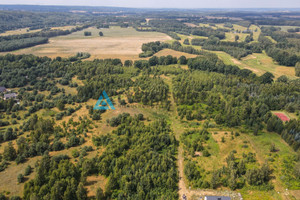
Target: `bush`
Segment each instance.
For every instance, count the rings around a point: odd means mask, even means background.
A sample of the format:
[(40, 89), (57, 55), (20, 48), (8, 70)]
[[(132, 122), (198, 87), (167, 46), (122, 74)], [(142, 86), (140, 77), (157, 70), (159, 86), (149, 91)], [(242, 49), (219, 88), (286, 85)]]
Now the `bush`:
[(80, 154), (78, 150), (76, 149), (72, 151), (72, 156), (75, 158), (79, 157)]
[(84, 34), (84, 36), (91, 36), (93, 34), (91, 32), (87, 31), (85, 31)]
[(205, 157), (209, 157), (211, 154), (206, 150), (203, 151), (203, 156)]
[(22, 183), (24, 180), (24, 175), (23, 174), (19, 174), (17, 177), (17, 179), (18, 183)]
[(6, 198), (4, 194), (0, 193), (0, 200), (6, 200)]
[(186, 38), (183, 43), (183, 44), (188, 45), (190, 45), (189, 39), (187, 38)]
[(63, 143), (59, 140), (55, 140), (52, 145), (52, 150), (55, 151), (59, 151), (64, 149), (65, 147)]
[(32, 168), (29, 164), (25, 169), (24, 175), (26, 176), (30, 175), (32, 171)]
[(55, 117), (57, 121), (58, 120), (61, 120), (63, 118), (64, 114), (62, 111), (61, 113), (57, 113)]
[(222, 144), (223, 143), (225, 143), (225, 138), (223, 136), (221, 139)]
[(26, 160), (25, 156), (23, 155), (18, 155), (15, 161), (16, 161), (16, 164), (24, 163)]

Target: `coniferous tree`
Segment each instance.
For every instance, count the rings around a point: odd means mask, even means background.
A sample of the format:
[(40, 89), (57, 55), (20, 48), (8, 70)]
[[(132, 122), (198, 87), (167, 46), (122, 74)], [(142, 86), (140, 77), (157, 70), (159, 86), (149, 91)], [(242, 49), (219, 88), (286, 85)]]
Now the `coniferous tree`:
[(86, 200), (87, 198), (87, 192), (82, 183), (79, 183), (78, 187), (77, 188), (76, 195), (78, 200)]
[(3, 157), (5, 160), (12, 161), (16, 159), (17, 155), (15, 148), (13, 146), (12, 142), (9, 142), (7, 146), (5, 146), (3, 154)]
[(99, 187), (96, 192), (96, 200), (104, 200), (105, 198), (102, 188)]

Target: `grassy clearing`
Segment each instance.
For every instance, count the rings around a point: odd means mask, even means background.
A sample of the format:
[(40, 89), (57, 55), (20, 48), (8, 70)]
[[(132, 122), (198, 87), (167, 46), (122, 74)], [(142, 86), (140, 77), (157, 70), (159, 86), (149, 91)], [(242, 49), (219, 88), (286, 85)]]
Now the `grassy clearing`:
[(189, 36), (181, 34), (177, 34), (181, 39), (179, 42), (184, 46), (190, 46), (188, 45), (183, 44), (183, 43), (185, 39), (189, 39), (190, 42), (190, 44), (192, 39), (197, 39), (195, 38), (200, 39), (208, 39), (208, 37), (202, 36), (191, 35)]
[(295, 68), (293, 67), (289, 67), (277, 65), (272, 59), (272, 58), (263, 53), (257, 54), (259, 53), (255, 53), (251, 55), (246, 56), (248, 57), (243, 58), (241, 62), (245, 65), (251, 67), (249, 68), (259, 70), (260, 73), (264, 73), (268, 71), (274, 74), (275, 77), (277, 78), (282, 75), (285, 75), (292, 79), (296, 78), (295, 75)]
[(200, 26), (193, 23), (183, 23), (186, 25), (190, 27), (198, 27)]
[(277, 78), (282, 75), (285, 75), (291, 79), (296, 79), (295, 72), (295, 68), (293, 67), (282, 66), (277, 64), (273, 61), (271, 57), (268, 56), (264, 53), (254, 53), (245, 57), (240, 60), (238, 60), (234, 58), (228, 54), (224, 52), (218, 51), (210, 51), (213, 53), (217, 54), (220, 59), (222, 59), (225, 64), (232, 65), (236, 65), (241, 68), (244, 69), (248, 69), (252, 71), (258, 75), (262, 75), (266, 72), (270, 72)]
[[(287, 192), (285, 184), (281, 178), (285, 176), (285, 171), (290, 169), (288, 169), (284, 168), (284, 166), (285, 160), (290, 159), (294, 156), (296, 156), (296, 154), (277, 133), (263, 133), (258, 136), (249, 135), (249, 138), (256, 152), (263, 160), (268, 161), (270, 167), (274, 170), (273, 173), (275, 176), (273, 180), (272, 181), (275, 187), (275, 191), (279, 192), (281, 195), (286, 195)], [(277, 150), (278, 148), (278, 151), (274, 153), (270, 153), (270, 146), (274, 143)]]
[[(282, 196), (292, 195), (285, 190), (283, 181), (281, 179), (283, 170), (287, 170), (283, 166), (284, 160), (288, 158), (297, 155), (281, 138), (277, 133), (267, 133), (261, 132), (258, 137), (251, 134), (246, 134), (242, 133), (240, 136), (232, 138), (231, 131), (236, 131), (229, 129), (227, 130), (223, 130), (211, 131), (211, 137), (208, 141), (205, 147), (210, 152), (211, 156), (209, 157), (197, 157), (193, 159), (198, 162), (199, 166), (209, 172), (206, 178), (209, 182), (211, 176), (210, 172), (221, 167), (226, 164), (226, 158), (232, 150), (237, 150), (236, 157), (241, 158), (243, 153), (247, 154), (247, 153), (251, 152), (256, 154), (257, 163), (253, 164), (248, 164), (247, 167), (250, 168), (257, 167), (267, 161), (273, 170), (274, 178), (272, 181), (276, 191), (262, 191), (254, 190), (251, 188), (246, 188), (237, 191), (242, 194), (244, 200), (263, 199), (268, 199), (273, 200), (286, 199)], [(279, 152), (274, 153), (270, 153), (270, 145), (274, 143)], [(225, 142), (221, 141), (224, 136)]]
[(210, 27), (216, 29), (216, 27), (212, 26), (211, 26), (208, 24), (200, 23), (199, 26), (202, 27)]
[(97, 176), (88, 176), (87, 179), (87, 187), (86, 187), (88, 191), (88, 197), (91, 197), (96, 195), (97, 189), (97, 188), (101, 187), (104, 192), (105, 190), (105, 184), (106, 184), (108, 180), (104, 177), (99, 175)]
[(239, 191), (241, 193), (244, 200), (263, 200), (282, 200), (282, 198), (275, 192), (277, 191), (267, 191), (269, 192), (263, 191), (256, 191), (250, 190), (247, 188), (244, 189)]
[(261, 34), (261, 30), (258, 26), (254, 25), (252, 25), (248, 28), (253, 31), (253, 37), (254, 41), (258, 41), (259, 35)]
[(243, 42), (245, 39), (247, 35), (248, 35), (250, 34), (238, 33), (226, 32), (225, 34), (226, 38), (221, 41), (227, 41), (234, 42), (235, 40), (235, 36), (238, 35), (239, 37), (238, 43), (239, 42)]
[[(239, 37), (238, 43), (239, 42), (243, 42), (248, 34), (249, 35), (251, 34), (241, 33), (237, 33), (236, 31), (242, 31), (240, 32), (247, 30), (247, 28), (239, 25), (233, 24), (233, 29), (236, 30), (231, 32), (226, 32), (225, 34), (226, 38), (221, 41), (227, 41), (234, 42), (235, 40), (235, 36), (238, 35)], [(253, 31), (253, 35), (254, 41), (258, 41), (258, 38), (261, 32), (260, 28), (259, 27), (255, 25), (252, 25), (248, 28)], [(224, 24), (215, 24), (215, 26), (211, 26), (208, 24), (199, 23), (199, 27), (209, 27), (214, 29), (221, 28), (231, 30), (230, 28), (224, 27)], [(182, 42), (187, 38), (191, 39), (196, 38), (206, 39), (209, 37), (195, 36), (187, 36), (179, 34), (177, 34), (181, 37), (182, 41), (181, 39)]]
[[(248, 34), (249, 36), (250, 34), (243, 33), (239, 33), (235, 32), (236, 31), (242, 31), (240, 32), (247, 30), (247, 28), (245, 27), (234, 24), (233, 23), (233, 28), (235, 31), (233, 32), (229, 32), (225, 33), (226, 37), (223, 41), (229, 41), (234, 42), (235, 40), (235, 36), (238, 35), (239, 37), (238, 43), (239, 42), (243, 42)], [(260, 36), (261, 31), (259, 27), (255, 25), (252, 25), (248, 28), (253, 31), (253, 37), (254, 41), (252, 42), (257, 42), (258, 40), (259, 34)], [(225, 27), (219, 26), (220, 28), (224, 28)]]
[[(141, 49), (142, 44), (153, 41), (164, 41), (172, 39), (163, 33), (153, 32), (139, 32), (132, 28), (127, 28), (113, 27), (109, 29), (102, 29), (90, 28), (70, 34), (70, 35), (56, 37), (48, 39), (50, 43), (11, 52), (17, 54), (33, 54), (39, 56), (47, 56), (53, 58), (58, 56), (65, 57), (73, 56), (78, 52), (89, 52), (92, 56), (88, 59), (103, 58), (119, 58), (123, 60), (130, 59), (134, 60), (138, 58), (138, 54), (142, 52)], [(92, 36), (84, 36), (84, 31), (88, 31), (92, 32)], [(99, 31), (102, 31), (104, 33), (104, 37), (99, 37)]]
[[(299, 26), (274, 26), (272, 27), (277, 27), (281, 28), (281, 31), (283, 31), (287, 32), (288, 29), (291, 29), (300, 28)], [(273, 25), (262, 25), (266, 27), (270, 27)]]
[(60, 89), (64, 89), (66, 94), (76, 95), (77, 94), (77, 90), (74, 86), (73, 88), (68, 86), (62, 85), (58, 83), (55, 85)]
[[(267, 161), (273, 170), (274, 179), (272, 180), (275, 190), (267, 191), (261, 191), (248, 187), (236, 191), (242, 194), (244, 200), (271, 200), (294, 199), (293, 195), (297, 195), (297, 190), (293, 193), (286, 190), (283, 182), (281, 179), (283, 172), (285, 169), (283, 164), (287, 158), (295, 156), (296, 154), (281, 138), (279, 134), (260, 132), (258, 136), (255, 136), (251, 134), (241, 133), (241, 135), (232, 137), (231, 132), (235, 132), (239, 130), (231, 129), (210, 129), (211, 134), (210, 138), (204, 146), (208, 150), (211, 155), (210, 157), (205, 157), (201, 156), (193, 158), (197, 162), (200, 167), (206, 171), (206, 180), (210, 181), (212, 171), (220, 168), (226, 164), (226, 158), (232, 150), (237, 150), (236, 157), (238, 158), (242, 158), (242, 154), (255, 153), (257, 162), (252, 164), (247, 164), (247, 168), (255, 168), (261, 165)], [(270, 145), (274, 143), (279, 152), (273, 153), (270, 152)], [(225, 142), (221, 142), (224, 136)]]
[[(237, 137), (231, 135), (231, 130), (227, 130), (229, 131), (211, 131), (211, 135), (209, 140), (208, 140), (206, 148), (212, 156), (208, 157), (196, 157), (195, 159), (199, 164), (199, 166), (209, 172), (222, 168), (222, 166), (226, 165), (226, 159), (233, 150), (235, 150), (238, 152), (234, 155), (239, 158), (242, 158), (243, 153), (247, 154), (250, 152), (255, 153), (255, 151), (249, 143), (247, 136), (243, 134)], [(207, 181), (210, 181), (211, 177), (211, 176), (210, 172), (207, 177)], [(225, 142), (223, 143), (221, 138), (225, 138)], [(244, 145), (248, 145), (245, 148)], [(253, 167), (255, 166), (250, 166)]]
[[(27, 165), (31, 165), (31, 167), (35, 167), (35, 162), (41, 158), (40, 156), (29, 159), (26, 163), (22, 163), (18, 165), (14, 162), (11, 163), (8, 167), (8, 168), (1, 172), (0, 173), (0, 186), (1, 184), (0, 192), (5, 192), (6, 194), (11, 196), (18, 195), (22, 196), (23, 192), (24, 183), (17, 183), (17, 177), (20, 173), (24, 174), (24, 171), (27, 166)], [(26, 178), (25, 180), (31, 179), (35, 177), (35, 170), (32, 171), (34, 172), (30, 174), (31, 175), (24, 177)]]
[(70, 29), (77, 27), (75, 26), (62, 26), (60, 27), (53, 27), (50, 29), (55, 30), (59, 30), (57, 29), (64, 30), (72, 30)]

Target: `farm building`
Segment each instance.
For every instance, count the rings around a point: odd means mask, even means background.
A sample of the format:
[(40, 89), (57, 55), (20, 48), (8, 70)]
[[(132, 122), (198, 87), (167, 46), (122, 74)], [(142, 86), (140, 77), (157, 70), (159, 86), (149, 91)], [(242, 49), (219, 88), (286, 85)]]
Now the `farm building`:
[(231, 200), (231, 198), (230, 197), (222, 196), (205, 196), (204, 200)]
[(15, 99), (17, 98), (17, 93), (6, 93), (8, 94), (4, 94), (4, 100)]
[(6, 88), (4, 87), (0, 87), (0, 92), (2, 93), (6, 91)]

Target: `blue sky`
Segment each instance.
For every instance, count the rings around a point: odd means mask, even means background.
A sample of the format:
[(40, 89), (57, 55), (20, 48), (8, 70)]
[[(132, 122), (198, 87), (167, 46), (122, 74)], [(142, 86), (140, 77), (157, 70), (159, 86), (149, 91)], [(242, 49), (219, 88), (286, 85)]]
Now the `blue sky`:
[(23, 4), (46, 5), (76, 5), (99, 6), (116, 6), (120, 7), (157, 8), (300, 8), (300, 0), (1, 0), (0, 4)]

